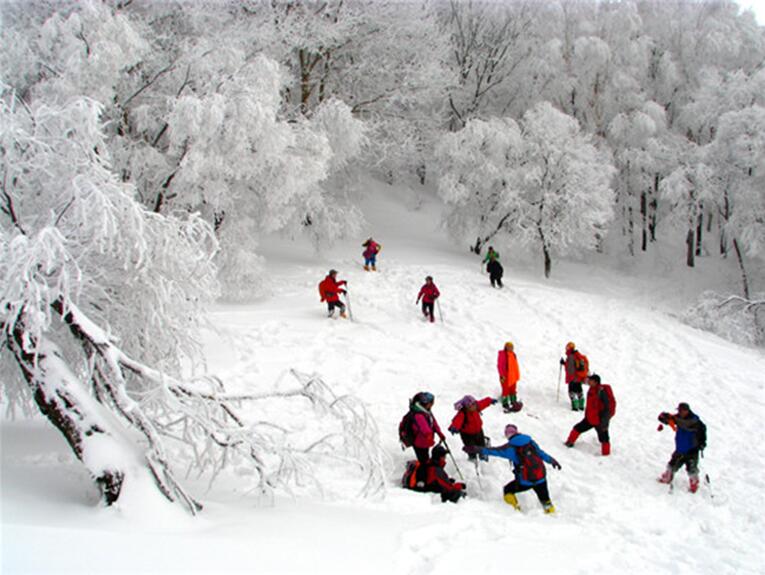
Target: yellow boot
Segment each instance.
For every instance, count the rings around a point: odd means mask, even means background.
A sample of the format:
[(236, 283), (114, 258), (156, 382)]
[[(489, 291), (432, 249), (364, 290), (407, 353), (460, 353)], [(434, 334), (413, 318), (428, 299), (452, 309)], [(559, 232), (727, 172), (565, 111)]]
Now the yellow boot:
[(555, 512), (555, 506), (549, 501), (544, 504), (544, 513), (547, 514), (554, 514)]
[(515, 510), (520, 511), (521, 509), (516, 496), (512, 493), (504, 493), (504, 499), (506, 503), (512, 506)]

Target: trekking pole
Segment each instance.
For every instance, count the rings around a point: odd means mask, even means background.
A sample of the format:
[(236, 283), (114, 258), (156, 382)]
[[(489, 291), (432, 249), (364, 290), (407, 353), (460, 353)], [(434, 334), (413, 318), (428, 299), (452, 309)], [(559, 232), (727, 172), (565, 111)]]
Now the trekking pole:
[(351, 307), (351, 303), (348, 291), (346, 290), (345, 294), (345, 298), (347, 303), (348, 311), (348, 315), (350, 320), (353, 321), (353, 317)]
[(444, 323), (443, 315), (442, 315), (440, 303), (438, 298), (434, 301), (436, 302), (436, 306), (438, 310), (439, 318), (442, 323)]
[(448, 445), (445, 438), (441, 440), (444, 444), (455, 468), (463, 483), (465, 482), (465, 481), (464, 477), (459, 468), (449, 446)]
[(559, 375), (558, 382), (556, 399), (556, 403), (559, 403), (560, 391), (562, 375), (563, 365), (559, 365)]

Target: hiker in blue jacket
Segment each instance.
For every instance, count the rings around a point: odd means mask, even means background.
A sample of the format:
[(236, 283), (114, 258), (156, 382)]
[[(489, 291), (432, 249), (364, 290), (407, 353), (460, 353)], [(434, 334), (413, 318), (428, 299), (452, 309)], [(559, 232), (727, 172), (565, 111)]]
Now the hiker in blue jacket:
[(664, 425), (668, 425), (676, 432), (675, 439), (675, 449), (665, 471), (658, 480), (662, 483), (671, 484), (675, 473), (685, 465), (689, 479), (689, 489), (693, 494), (699, 489), (699, 473), (698, 469), (699, 455), (706, 448), (706, 426), (701, 420), (690, 408), (688, 403), (682, 402), (678, 406), (676, 415), (663, 411), (658, 418), (660, 422), (658, 430), (662, 430)]
[(555, 512), (555, 508), (550, 499), (547, 483), (545, 462), (549, 463), (556, 469), (560, 470), (561, 466), (555, 459), (541, 449), (529, 435), (519, 434), (517, 426), (510, 424), (505, 427), (505, 435), (509, 441), (504, 445), (496, 448), (475, 446), (464, 446), (463, 450), (468, 453), (476, 453), (480, 455), (495, 456), (510, 460), (513, 464), (514, 480), (504, 486), (504, 501), (520, 511), (520, 506), (515, 494), (533, 488), (547, 515)]

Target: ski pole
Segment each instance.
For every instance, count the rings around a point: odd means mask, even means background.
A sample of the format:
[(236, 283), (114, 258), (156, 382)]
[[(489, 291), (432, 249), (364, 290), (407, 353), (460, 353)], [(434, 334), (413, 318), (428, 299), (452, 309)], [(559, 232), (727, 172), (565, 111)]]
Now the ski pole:
[(455, 468), (463, 483), (465, 482), (465, 481), (464, 477), (459, 468), (449, 446), (448, 445), (445, 438), (444, 437), (441, 441), (443, 442), (445, 446)]
[(562, 375), (563, 365), (559, 365), (559, 375), (558, 382), (556, 399), (556, 403), (559, 403), (560, 391)]
[(436, 299), (435, 302), (436, 302), (436, 306), (438, 310), (439, 318), (442, 323), (444, 323), (443, 315), (442, 315), (440, 303), (438, 299)]
[(345, 294), (345, 298), (347, 303), (348, 311), (348, 315), (350, 320), (353, 321), (353, 317), (351, 307), (351, 303), (348, 291), (346, 290)]

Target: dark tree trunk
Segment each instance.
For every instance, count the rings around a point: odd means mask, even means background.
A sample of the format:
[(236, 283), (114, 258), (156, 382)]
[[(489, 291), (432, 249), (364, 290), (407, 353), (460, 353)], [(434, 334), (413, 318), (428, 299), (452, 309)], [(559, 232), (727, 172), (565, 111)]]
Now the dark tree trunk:
[(702, 244), (703, 222), (703, 205), (701, 205), (698, 217), (696, 232), (695, 256), (702, 256)]
[(658, 174), (655, 174), (654, 183), (651, 199), (649, 203), (649, 236), (650, 242), (656, 242), (657, 213), (658, 209), (658, 193), (660, 182), (660, 178)]
[(641, 224), (641, 249), (643, 252), (647, 251), (648, 229), (648, 204), (647, 191), (643, 190), (641, 194), (640, 202)]
[(739, 266), (741, 272), (743, 292), (743, 296), (746, 300), (750, 299), (747, 273), (744, 265), (743, 258), (740, 248), (739, 244), (736, 238), (733, 238), (732, 242)]
[(628, 206), (628, 249), (631, 256), (635, 256), (634, 224), (634, 217), (633, 210), (632, 206)]
[[(31, 353), (24, 347), (35, 346), (35, 340), (24, 330), (22, 322), (17, 322), (12, 335), (8, 333), (6, 340), (20, 368), (25, 379), (33, 392), (34, 399), (42, 413), (63, 435), (78, 459), (87, 465), (85, 458), (87, 449), (86, 443), (96, 435), (110, 435), (92, 420), (92, 415), (87, 407), (59, 381), (52, 385), (46, 372), (47, 356), (38, 351)], [(88, 468), (100, 490), (105, 503), (109, 505), (118, 500), (125, 477), (124, 471), (116, 467), (112, 469), (98, 469)], [(63, 358), (57, 358), (63, 362)]]
[(688, 229), (686, 241), (687, 247), (687, 258), (686, 262), (688, 267), (694, 267), (695, 265), (694, 250), (695, 246), (694, 235), (695, 237), (693, 226)]

